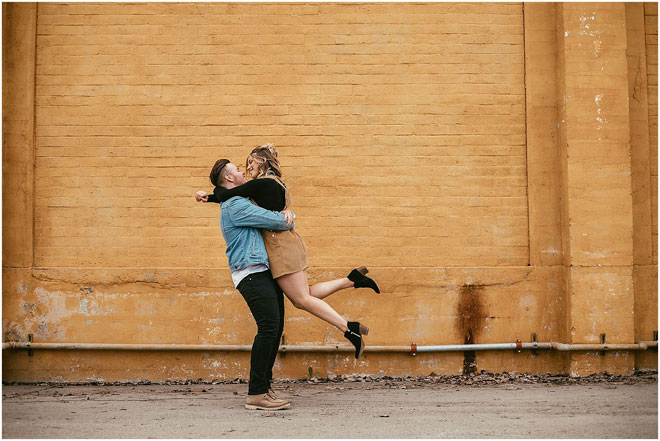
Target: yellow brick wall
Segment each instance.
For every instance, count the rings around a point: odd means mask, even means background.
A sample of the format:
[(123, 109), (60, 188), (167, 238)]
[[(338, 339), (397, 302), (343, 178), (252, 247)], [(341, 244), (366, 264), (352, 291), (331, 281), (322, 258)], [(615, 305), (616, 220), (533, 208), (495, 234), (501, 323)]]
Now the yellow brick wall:
[[(646, 53), (646, 73), (647, 77), (649, 153), (650, 190), (651, 244), (651, 258), (644, 261), (645, 265), (635, 266), (635, 291), (636, 337), (640, 339), (649, 335), (649, 330), (657, 328), (658, 310), (658, 272), (657, 267), (658, 247), (658, 129), (658, 3), (644, 3), (644, 26)], [(639, 353), (636, 359), (636, 364), (642, 366), (657, 366), (657, 353)]]
[(225, 269), (224, 244), (218, 230), (218, 207), (199, 206), (191, 199), (195, 189), (209, 189), (208, 173), (215, 160), (224, 156), (242, 164), (251, 147), (270, 141), (278, 146), (299, 219), (297, 229), (306, 240), (313, 266), (352, 266), (364, 263), (383, 267), (524, 265), (528, 264), (522, 16), (521, 4), (385, 4), (363, 5), (319, 4), (45, 4), (39, 4), (36, 81), (36, 182), (35, 262), (36, 266), (127, 267), (208, 267)]
[[(286, 180), (293, 192), (297, 229), (308, 245), (312, 282), (343, 276), (354, 266), (367, 264), (384, 294), (350, 290), (336, 294), (327, 301), (348, 319), (364, 321), (371, 329), (367, 345), (462, 344), (470, 333), (475, 344), (526, 341), (570, 341), (569, 315), (583, 335), (597, 336), (607, 328), (609, 342), (648, 340), (658, 321), (649, 313), (631, 317), (633, 290), (636, 312), (657, 308), (657, 4), (644, 4), (651, 184), (650, 198), (637, 204), (652, 214), (653, 264), (633, 268), (624, 258), (611, 268), (566, 269), (580, 239), (562, 232), (562, 191), (567, 189), (560, 162), (558, 90), (565, 86), (555, 29), (556, 4), (486, 3), (268, 4), (264, 3), (38, 4), (33, 12), (33, 65), (16, 49), (11, 52), (27, 71), (34, 67), (34, 95), (19, 98), (34, 107), (35, 128), (9, 158), (3, 149), (3, 170), (20, 171), (3, 177), (3, 188), (25, 188), (26, 202), (3, 192), (3, 207), (23, 207), (11, 222), (13, 239), (2, 248), (13, 263), (3, 263), (3, 328), (5, 339), (25, 341), (30, 333), (36, 341), (110, 343), (250, 344), (256, 329), (245, 303), (232, 285), (219, 226), (219, 206), (195, 203), (195, 190), (210, 190), (207, 176), (214, 161), (225, 156), (240, 164), (253, 146), (271, 141), (278, 147)], [(26, 381), (225, 379), (249, 376), (246, 353), (206, 352), (161, 352), (37, 351), (30, 357), (23, 352), (3, 351), (3, 378)], [(278, 357), (275, 376), (298, 378), (311, 366), (322, 375), (356, 372), (395, 375), (465, 372), (464, 353), (408, 354), (369, 353), (357, 362), (348, 354), (309, 353)], [(477, 369), (564, 373), (579, 361), (559, 352), (477, 352)], [(345, 344), (338, 330), (286, 303), (285, 343), (293, 345)], [(617, 365), (618, 353), (587, 354), (585, 365), (626, 373), (633, 364)], [(637, 358), (638, 367), (657, 367), (657, 352)], [(632, 248), (614, 233), (603, 231), (617, 249)], [(627, 75), (620, 72), (613, 84), (625, 94)], [(623, 202), (615, 207), (633, 203), (620, 190), (610, 188)], [(20, 167), (35, 161), (34, 178)], [(627, 327), (617, 336), (608, 329), (621, 323)], [(582, 182), (571, 168), (571, 185)], [(30, 119), (30, 105), (17, 109)], [(584, 196), (572, 188), (573, 203)], [(611, 312), (598, 307), (603, 296)], [(11, 128), (3, 118), (3, 136)], [(5, 222), (2, 238), (11, 234)], [(589, 297), (594, 286), (601, 297)]]
[(658, 207), (657, 203), (658, 199), (658, 141), (658, 3), (644, 3), (646, 42), (646, 48), (648, 91), (648, 99), (649, 107), (648, 111), (649, 119), (649, 139), (651, 150), (650, 162), (651, 168), (651, 207), (653, 239), (653, 264), (657, 265), (658, 249), (657, 251), (658, 237), (658, 221), (657, 217), (658, 211)]

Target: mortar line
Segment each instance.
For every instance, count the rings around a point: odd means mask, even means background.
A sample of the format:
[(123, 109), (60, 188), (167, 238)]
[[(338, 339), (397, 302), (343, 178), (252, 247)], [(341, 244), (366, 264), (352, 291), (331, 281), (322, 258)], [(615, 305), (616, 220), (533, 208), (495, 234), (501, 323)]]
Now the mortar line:
[[(217, 267), (188, 267), (184, 266), (170, 267), (161, 267), (157, 266), (143, 267), (129, 266), (125, 267), (107, 266), (69, 266), (65, 267), (59, 266), (34, 266), (30, 269), (37, 271), (64, 270), (107, 270), (111, 269), (116, 270), (164, 270), (168, 271), (175, 270), (224, 271), (230, 271), (227, 267), (223, 266)], [(529, 267), (542, 268), (564, 267), (564, 264), (544, 265), (540, 264), (536, 265), (521, 265), (492, 265), (470, 266), (465, 265), (461, 266), (414, 266), (410, 265), (394, 266), (382, 266), (370, 265), (370, 268), (379, 269), (404, 269), (411, 270), (415, 269), (422, 270), (456, 270), (471, 269), (475, 270), (486, 269), (529, 269)], [(571, 267), (634, 267), (657, 266), (653, 263), (646, 264), (590, 264), (584, 265), (574, 264), (568, 265)], [(320, 270), (335, 269), (341, 267), (338, 265), (328, 266), (316, 266), (315, 269)], [(25, 267), (19, 266), (5, 266), (1, 268), (8, 269), (22, 269)], [(340, 268), (348, 267), (345, 265)]]
[(34, 37), (34, 43), (33, 86), (33, 104), (32, 127), (32, 171), (32, 184), (31, 191), (32, 213), (32, 223), (31, 227), (32, 231), (31, 240), (31, 252), (29, 269), (34, 270), (36, 227), (36, 197), (35, 193), (36, 183), (36, 131), (37, 120), (36, 116), (37, 106), (37, 89), (36, 85), (37, 81), (37, 54), (38, 46), (37, 42), (38, 34), (38, 22), (39, 2), (35, 2)]
[(528, 253), (527, 265), (531, 267), (531, 220), (530, 222), (531, 215), (529, 183), (529, 169), (528, 146), (528, 118), (527, 95), (527, 85), (526, 81), (527, 77), (526, 41), (525, 14), (525, 3), (523, 2), (521, 6), (522, 12), (523, 46), (522, 44), (523, 54), (523, 76), (524, 98), (524, 116), (525, 122), (524, 126), (525, 154), (526, 166), (525, 170), (526, 180), (526, 194), (528, 214), (527, 213)]

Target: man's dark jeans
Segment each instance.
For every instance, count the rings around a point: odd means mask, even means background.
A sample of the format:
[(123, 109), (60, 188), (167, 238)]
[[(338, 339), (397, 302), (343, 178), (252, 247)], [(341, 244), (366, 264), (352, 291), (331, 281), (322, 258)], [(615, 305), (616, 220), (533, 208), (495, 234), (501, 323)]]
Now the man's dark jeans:
[(277, 354), (284, 325), (284, 307), (283, 292), (273, 279), (270, 271), (247, 275), (239, 284), (237, 288), (245, 299), (256, 322), (258, 330), (253, 342), (251, 354), (251, 363), (248, 395), (266, 394), (270, 388), (270, 382), (272, 378), (272, 370)]

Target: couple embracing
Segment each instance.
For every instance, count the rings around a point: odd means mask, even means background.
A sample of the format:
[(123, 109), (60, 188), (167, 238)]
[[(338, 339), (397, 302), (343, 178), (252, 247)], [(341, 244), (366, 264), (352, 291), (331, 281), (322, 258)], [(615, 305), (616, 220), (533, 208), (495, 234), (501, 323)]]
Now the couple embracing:
[(247, 158), (246, 169), (252, 179), (248, 181), (236, 165), (225, 159), (217, 160), (210, 173), (211, 184), (215, 187), (211, 195), (199, 190), (196, 195), (197, 202), (214, 202), (222, 204), (220, 222), (233, 282), (247, 303), (258, 329), (252, 346), (248, 395), (245, 407), (252, 410), (276, 410), (289, 408), (291, 402), (277, 396), (271, 388), (272, 372), (284, 326), (284, 294), (296, 308), (305, 310), (339, 329), (354, 346), (356, 359), (362, 354), (365, 346), (362, 336), (368, 334), (368, 328), (358, 322), (347, 321), (322, 299), (344, 288), (370, 288), (379, 293), (379, 289), (375, 281), (366, 276), (368, 270), (364, 267), (354, 269), (344, 278), (323, 282), (310, 286), (306, 270), (308, 266), (304, 241), (294, 230), (294, 213), (287, 209), (291, 201), (291, 196), (283, 180), (276, 149), (269, 143), (254, 149)]

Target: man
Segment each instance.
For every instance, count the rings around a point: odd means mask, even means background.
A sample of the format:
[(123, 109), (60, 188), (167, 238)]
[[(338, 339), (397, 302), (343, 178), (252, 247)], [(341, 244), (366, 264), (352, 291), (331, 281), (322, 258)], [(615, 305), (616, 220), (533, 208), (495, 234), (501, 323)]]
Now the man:
[[(283, 293), (271, 275), (267, 253), (262, 237), (258, 229), (285, 230), (293, 228), (293, 222), (281, 213), (266, 210), (251, 203), (248, 199), (241, 197), (234, 197), (221, 204), (221, 227), (223, 236), (227, 246), (226, 251), (234, 284), (246, 301), (257, 324), (258, 330), (253, 342), (251, 354), (249, 388), (245, 408), (252, 410), (274, 410), (285, 409), (290, 406), (290, 402), (276, 396), (270, 386), (273, 365), (278, 351), (284, 324), (284, 306)], [(215, 164), (210, 175), (212, 184), (230, 189), (246, 182), (245, 174), (239, 171), (237, 167), (226, 159), (220, 159)], [(208, 202), (215, 202), (215, 197), (200, 190), (196, 196), (197, 201)]]

